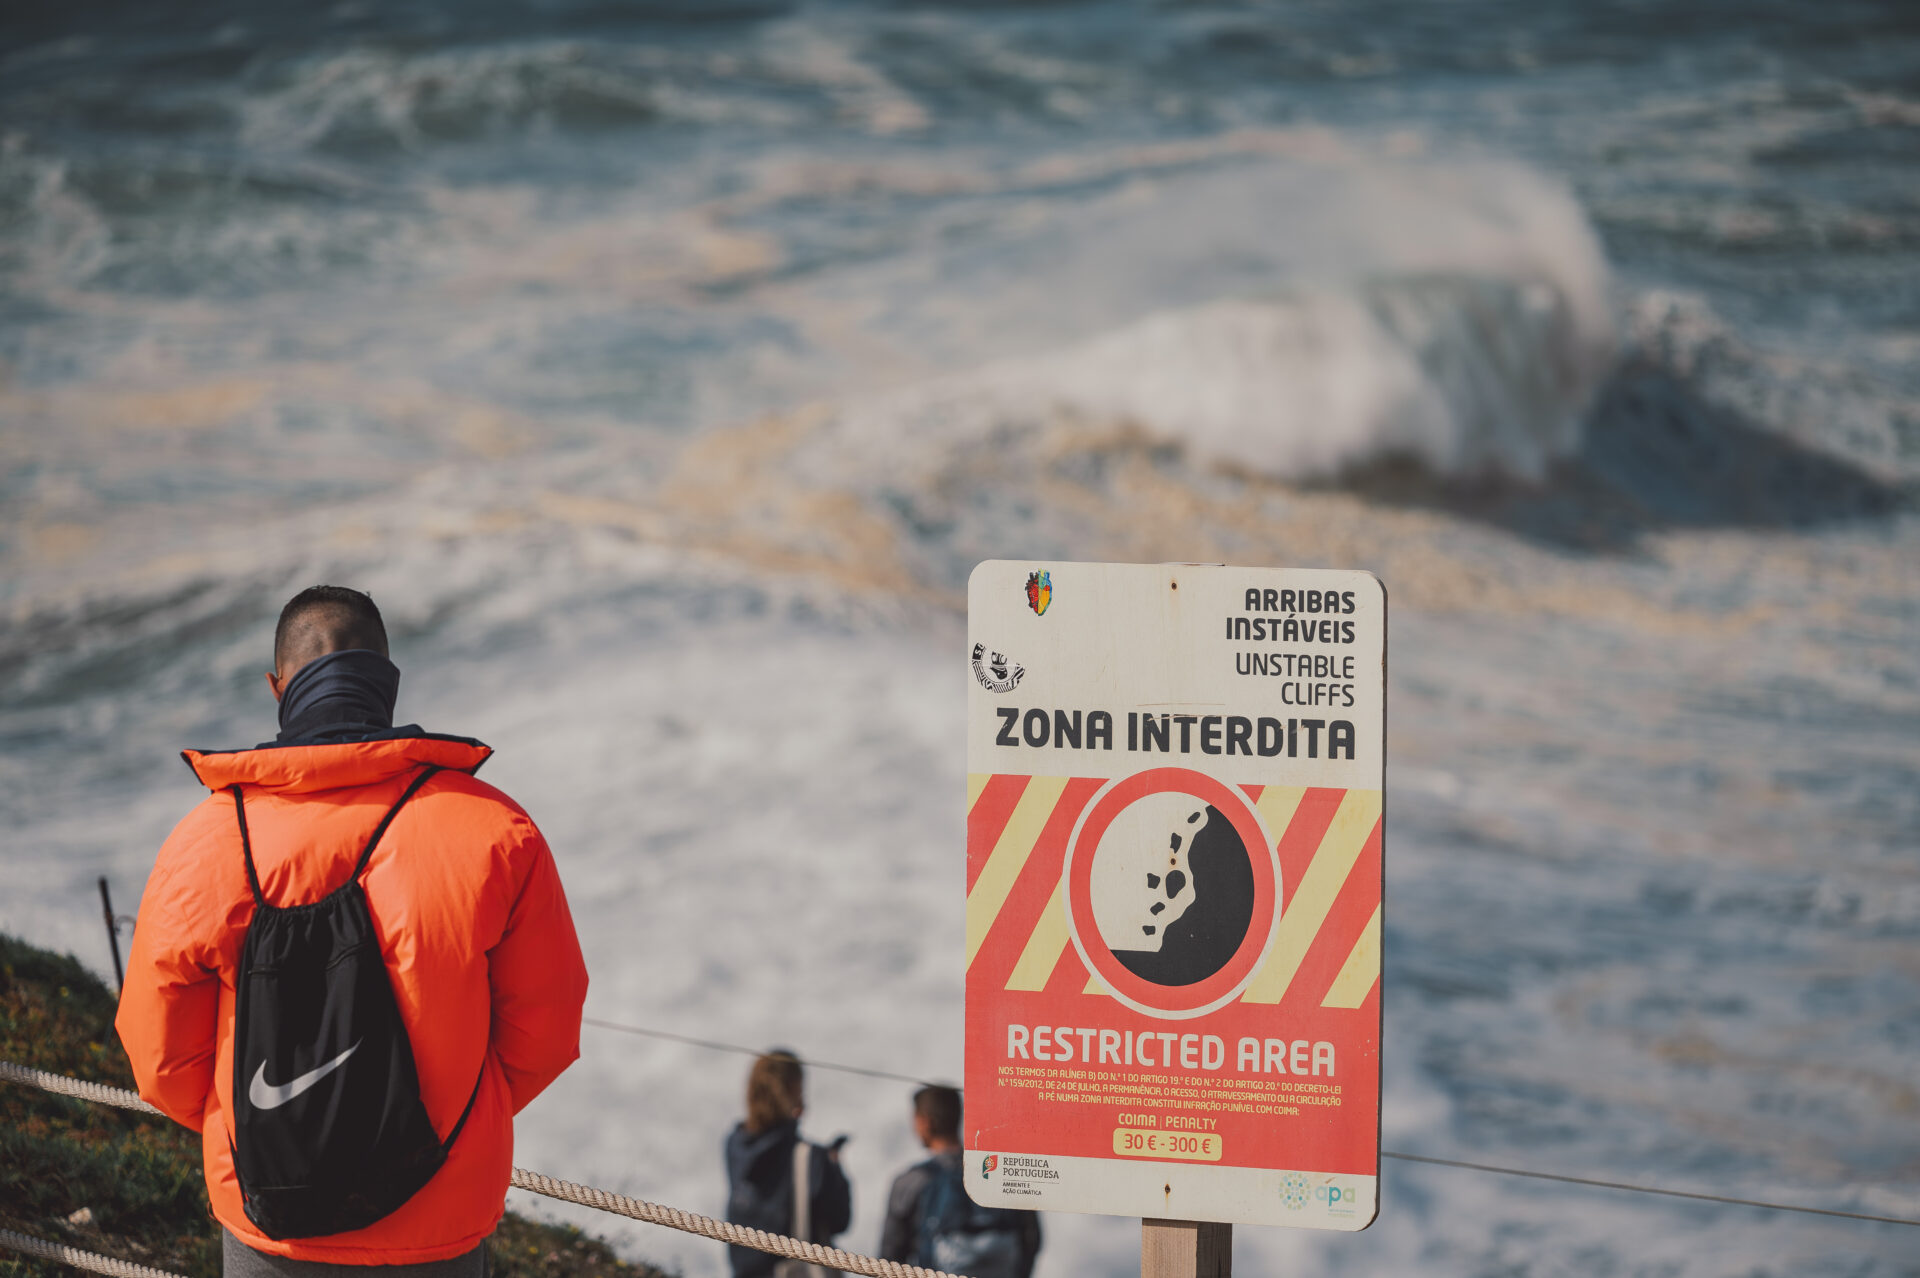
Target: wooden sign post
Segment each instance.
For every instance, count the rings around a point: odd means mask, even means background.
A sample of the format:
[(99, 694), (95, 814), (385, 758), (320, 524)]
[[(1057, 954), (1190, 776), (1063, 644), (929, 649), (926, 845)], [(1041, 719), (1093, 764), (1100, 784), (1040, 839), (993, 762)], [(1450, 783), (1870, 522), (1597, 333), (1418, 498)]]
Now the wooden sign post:
[(1230, 1272), (1232, 1224), (1363, 1230), (1377, 1214), (1386, 600), (1379, 581), (1365, 572), (1224, 567), (991, 561), (969, 579), (966, 967), (965, 1186), (981, 1206), (1141, 1217), (1143, 1274), (1156, 1278), (1213, 1278)]
[(1144, 1219), (1142, 1225), (1141, 1278), (1229, 1278), (1231, 1271), (1232, 1245), (1232, 1225), (1222, 1223)]

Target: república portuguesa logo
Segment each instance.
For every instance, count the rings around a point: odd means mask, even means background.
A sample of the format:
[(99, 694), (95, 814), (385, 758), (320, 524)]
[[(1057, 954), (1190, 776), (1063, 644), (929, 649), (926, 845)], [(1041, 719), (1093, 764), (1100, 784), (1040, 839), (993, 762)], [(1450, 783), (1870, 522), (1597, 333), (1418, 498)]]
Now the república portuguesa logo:
[(990, 1154), (983, 1157), (982, 1168), (982, 1178), (987, 1179), (997, 1166), (998, 1158), (996, 1154)]
[(1044, 615), (1050, 605), (1052, 593), (1050, 571), (1042, 569), (1029, 574), (1025, 587), (1026, 596), (1030, 608), (1037, 615)]

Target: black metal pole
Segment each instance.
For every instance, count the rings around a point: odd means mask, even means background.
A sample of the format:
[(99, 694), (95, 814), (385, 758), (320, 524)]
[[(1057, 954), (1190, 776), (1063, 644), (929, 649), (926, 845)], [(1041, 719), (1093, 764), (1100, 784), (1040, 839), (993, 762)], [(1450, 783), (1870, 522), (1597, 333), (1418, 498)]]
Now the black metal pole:
[(116, 990), (123, 990), (124, 982), (124, 975), (117, 935), (116, 921), (109, 892), (108, 882), (106, 876), (100, 876), (98, 883), (104, 917), (110, 943), (116, 979)]

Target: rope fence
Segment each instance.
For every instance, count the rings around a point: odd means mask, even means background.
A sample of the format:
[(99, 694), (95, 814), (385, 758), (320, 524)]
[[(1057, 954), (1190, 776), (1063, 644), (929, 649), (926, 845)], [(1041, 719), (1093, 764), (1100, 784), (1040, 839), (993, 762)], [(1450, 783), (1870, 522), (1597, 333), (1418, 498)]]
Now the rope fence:
[[(869, 1256), (751, 1228), (514, 1167), (511, 1186), (552, 1198), (830, 1269), (877, 1278), (961, 1278), (957, 1276)], [(0, 1079), (87, 1101), (155, 1115), (162, 1113), (131, 1091), (0, 1061)], [(17, 1250), (28, 1251), (119, 1278), (180, 1278), (162, 1271), (0, 1230), (0, 1243)], [(68, 1260), (68, 1253), (87, 1260)]]
[[(1920, 1228), (1920, 1220), (1703, 1193), (1481, 1163), (1381, 1149), (1380, 1158), (1411, 1164), (1445, 1167), (1505, 1176), (1774, 1211), (1824, 1216)], [(653, 1028), (588, 1017), (582, 1022), (590, 1026), (753, 1057), (759, 1056), (763, 1049), (722, 1041), (699, 1038)], [(831, 1070), (920, 1085), (929, 1085), (914, 1076), (802, 1057), (805, 1067)]]
[(753, 1229), (674, 1208), (664, 1206), (514, 1168), (512, 1179), (514, 1187), (595, 1209), (836, 1270), (882, 1278), (956, 1278), (960, 1277)]
[[(593, 1017), (583, 1017), (583, 1025), (755, 1058), (763, 1054), (765, 1049), (701, 1038), (670, 1031), (611, 1021)], [(894, 1072), (827, 1061), (813, 1057), (800, 1057), (805, 1068), (826, 1070), (920, 1086), (938, 1085), (928, 1080)]]
[[(511, 1186), (565, 1202), (835, 1270), (877, 1278), (952, 1278), (956, 1276), (779, 1235), (514, 1167)], [(1714, 1203), (1920, 1228), (1920, 1220), (1713, 1195), (1422, 1156), (1382, 1150), (1382, 1157), (1408, 1162)], [(172, 1273), (0, 1228), (0, 1247), (57, 1261), (114, 1278), (182, 1278)], [(77, 1099), (155, 1115), (162, 1113), (131, 1091), (0, 1061), (0, 1079)]]
[(1410, 1163), (1470, 1170), (1501, 1175), (1674, 1198), (1784, 1212), (1823, 1216), (1920, 1228), (1920, 1220), (1749, 1199), (1597, 1179), (1382, 1150), (1381, 1157)]
[(0, 1061), (0, 1080), (36, 1087), (46, 1091), (110, 1106), (133, 1110), (164, 1117), (160, 1110), (146, 1102), (132, 1091)]
[(19, 1252), (57, 1261), (78, 1268), (118, 1278), (182, 1278), (170, 1272), (48, 1241), (7, 1229), (0, 1229), (0, 1246)]

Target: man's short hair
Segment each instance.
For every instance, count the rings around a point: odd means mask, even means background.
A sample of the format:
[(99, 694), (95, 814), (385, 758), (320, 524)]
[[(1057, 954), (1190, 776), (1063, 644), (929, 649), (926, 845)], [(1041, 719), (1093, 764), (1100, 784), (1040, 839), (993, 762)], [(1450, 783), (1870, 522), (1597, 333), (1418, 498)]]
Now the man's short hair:
[(962, 1108), (961, 1094), (953, 1088), (939, 1085), (929, 1085), (918, 1090), (913, 1097), (914, 1112), (926, 1121), (931, 1136), (957, 1141), (959, 1136)]
[(388, 655), (388, 640), (382, 616), (370, 596), (347, 587), (320, 584), (297, 593), (283, 608), (276, 627), (274, 653), (276, 669), (286, 669), (290, 664), (301, 665), (326, 653), (351, 649), (365, 649)]

